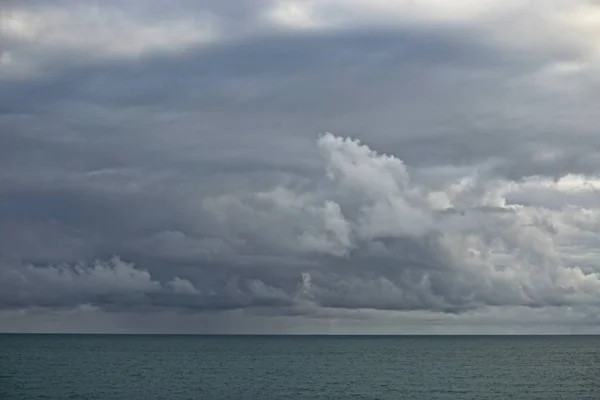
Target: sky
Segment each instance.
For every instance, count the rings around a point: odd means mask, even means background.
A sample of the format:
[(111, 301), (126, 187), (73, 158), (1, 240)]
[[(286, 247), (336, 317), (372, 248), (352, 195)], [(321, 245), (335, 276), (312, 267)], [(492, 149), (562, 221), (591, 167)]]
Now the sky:
[(591, 0), (201, 0), (97, 0), (3, 0), (0, 5), (0, 332), (457, 334), (464, 333), (600, 333), (600, 112), (600, 2)]

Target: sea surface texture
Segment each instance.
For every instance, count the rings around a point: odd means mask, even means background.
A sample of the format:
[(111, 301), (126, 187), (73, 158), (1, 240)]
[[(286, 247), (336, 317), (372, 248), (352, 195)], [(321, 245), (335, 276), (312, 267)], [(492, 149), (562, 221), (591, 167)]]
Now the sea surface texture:
[(600, 399), (600, 336), (468, 336), (378, 337), (328, 336), (165, 336), (133, 335), (0, 335), (0, 399), (129, 399), (408, 399)]

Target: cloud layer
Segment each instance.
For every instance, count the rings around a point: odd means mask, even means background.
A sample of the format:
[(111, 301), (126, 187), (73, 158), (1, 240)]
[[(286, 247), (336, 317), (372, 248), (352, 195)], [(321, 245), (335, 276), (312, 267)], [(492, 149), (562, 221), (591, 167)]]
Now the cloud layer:
[(593, 331), (600, 319), (599, 199), (600, 137), (597, 132), (600, 8), (592, 1), (442, 1), (256, 1), (247, 2), (181, 1), (165, 7), (163, 2), (5, 2), (0, 13), (0, 321), (23, 330), (44, 330), (66, 315), (82, 321), (71, 330), (114, 329), (137, 330), (125, 321), (139, 314), (139, 330), (160, 330), (154, 319), (168, 319), (185, 331), (247, 331), (304, 332), (329, 330), (442, 331), (460, 326), (494, 330), (506, 324), (528, 330), (551, 325), (555, 331)]
[[(217, 280), (197, 279), (198, 288), (190, 280), (177, 277), (161, 283), (148, 272), (116, 258), (106, 263), (46, 266), (6, 263), (2, 265), (2, 302), (5, 307), (66, 307), (87, 304), (107, 309), (120, 308), (170, 307), (206, 310), (271, 307), (282, 313), (311, 313), (318, 308), (396, 310), (400, 311), (421, 310), (457, 313), (485, 307), (519, 306), (532, 308), (599, 306), (600, 274), (593, 255), (587, 260), (585, 252), (560, 248), (574, 235), (584, 235), (597, 224), (589, 223), (594, 211), (587, 209), (574, 209), (578, 200), (595, 191), (598, 183), (583, 177), (569, 176), (557, 181), (527, 180), (516, 182), (493, 177), (493, 168), (448, 177), (424, 168), (409, 172), (403, 161), (391, 155), (379, 154), (356, 140), (326, 134), (318, 137), (317, 146), (324, 159), (326, 174), (313, 190), (300, 192), (285, 186), (278, 186), (268, 191), (205, 198), (201, 207), (217, 229), (214, 237), (196, 240), (180, 232), (165, 232), (142, 244), (153, 248), (157, 255), (195, 259), (202, 263), (252, 263), (249, 267), (259, 267), (263, 257), (274, 257), (264, 272), (268, 277), (251, 277), (248, 270)], [(536, 204), (535, 192), (547, 191), (544, 197), (568, 196), (572, 200), (559, 210)], [(515, 195), (533, 199), (526, 205), (508, 200)], [(435, 186), (426, 182), (436, 180)]]

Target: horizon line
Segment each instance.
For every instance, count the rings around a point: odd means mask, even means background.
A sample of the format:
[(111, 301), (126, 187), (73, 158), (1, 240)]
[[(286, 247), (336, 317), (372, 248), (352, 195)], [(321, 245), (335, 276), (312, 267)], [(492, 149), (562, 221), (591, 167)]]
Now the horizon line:
[(271, 337), (275, 336), (286, 337), (295, 337), (299, 336), (306, 337), (411, 337), (478, 337), (487, 336), (492, 337), (521, 336), (527, 336), (531, 337), (538, 336), (600, 336), (600, 333), (388, 333), (284, 333), (172, 333), (150, 332), (0, 332), (0, 336), (17, 335), (32, 335), (47, 336), (57, 335), (84, 336), (206, 336), (250, 336), (255, 337), (260, 336)]

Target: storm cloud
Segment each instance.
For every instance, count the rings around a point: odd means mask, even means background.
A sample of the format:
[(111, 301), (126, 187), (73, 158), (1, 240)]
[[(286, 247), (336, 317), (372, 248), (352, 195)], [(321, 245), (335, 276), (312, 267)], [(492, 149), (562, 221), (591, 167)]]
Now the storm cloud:
[(163, 320), (175, 332), (419, 332), (520, 331), (595, 332), (600, 322), (600, 209), (598, 84), (600, 8), (592, 1), (432, 1), (257, 1), (219, 3), (215, 1), (163, 3), (158, 1), (106, 2), (4, 2), (0, 9), (0, 329), (5, 331), (44, 330), (97, 331), (164, 331)]

